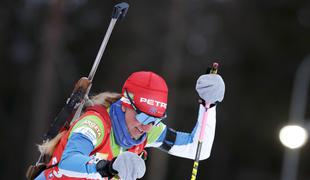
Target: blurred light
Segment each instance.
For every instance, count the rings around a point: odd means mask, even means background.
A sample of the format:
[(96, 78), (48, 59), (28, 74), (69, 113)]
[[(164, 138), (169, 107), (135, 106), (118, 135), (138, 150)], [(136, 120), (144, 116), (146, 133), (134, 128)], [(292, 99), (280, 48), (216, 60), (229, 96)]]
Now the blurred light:
[(280, 130), (279, 137), (282, 144), (287, 147), (291, 149), (294, 149), (299, 148), (303, 146), (307, 140), (308, 136), (307, 131), (303, 127), (296, 125), (288, 125), (286, 126), (285, 126)]

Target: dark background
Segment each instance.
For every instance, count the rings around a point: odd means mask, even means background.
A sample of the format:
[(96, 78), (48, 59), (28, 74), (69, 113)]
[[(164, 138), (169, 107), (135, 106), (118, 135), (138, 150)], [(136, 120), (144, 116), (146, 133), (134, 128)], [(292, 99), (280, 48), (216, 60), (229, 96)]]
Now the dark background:
[[(283, 125), (288, 122), (291, 96), (294, 78), (297, 68), (310, 51), (310, 2), (305, 0), (251, 0), (159, 0), (155, 1), (132, 1), (126, 18), (122, 22), (117, 22), (95, 77), (92, 93), (108, 90), (119, 92), (128, 74), (138, 70), (151, 70), (163, 76), (167, 81), (169, 88), (168, 118), (165, 122), (174, 129), (190, 132), (195, 123), (197, 115), (197, 95), (194, 89), (196, 79), (215, 61), (220, 62), (220, 73), (226, 82), (226, 92), (224, 101), (218, 106), (216, 135), (211, 156), (208, 160), (200, 162), (198, 179), (219, 180), (280, 180), (284, 149), (278, 139), (278, 132)], [(35, 162), (39, 155), (35, 145), (41, 142), (41, 137), (70, 94), (76, 81), (82, 76), (87, 76), (90, 70), (108, 26), (113, 5), (121, 1), (88, 0), (53, 0), (47, 1), (28, 0), (24, 1), (0, 1), (0, 69), (1, 83), (0, 94), (1, 140), (0, 179), (23, 179), (27, 165)], [(190, 179), (193, 161), (167, 155), (157, 150), (151, 150), (147, 165), (147, 172), (143, 179)], [(298, 176), (299, 180), (310, 180), (309, 161), (309, 142), (301, 151)], [(305, 117), (310, 117), (309, 102)]]

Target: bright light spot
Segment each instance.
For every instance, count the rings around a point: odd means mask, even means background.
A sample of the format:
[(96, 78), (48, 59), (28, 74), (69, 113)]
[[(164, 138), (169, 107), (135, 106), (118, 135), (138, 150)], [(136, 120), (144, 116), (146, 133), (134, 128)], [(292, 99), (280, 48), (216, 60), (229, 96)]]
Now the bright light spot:
[(303, 127), (295, 125), (287, 125), (289, 126), (284, 126), (280, 131), (279, 136), (281, 143), (285, 146), (291, 149), (294, 149), (299, 148), (304, 145), (307, 140), (308, 136), (307, 132)]

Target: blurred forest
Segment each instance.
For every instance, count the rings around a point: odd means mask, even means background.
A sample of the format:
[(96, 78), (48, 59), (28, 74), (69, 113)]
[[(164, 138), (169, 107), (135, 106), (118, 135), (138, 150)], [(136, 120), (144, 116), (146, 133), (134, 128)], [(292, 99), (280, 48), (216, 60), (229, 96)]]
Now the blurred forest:
[[(225, 100), (217, 107), (217, 128), (211, 156), (208, 160), (200, 162), (197, 179), (220, 180), (280, 180), (283, 160), (284, 148), (278, 139), (278, 133), (281, 127), (288, 122), (294, 78), (298, 66), (310, 54), (310, 1), (302, 0), (250, 0), (173, 0), (159, 1), (127, 1), (130, 5), (128, 13), (124, 20), (117, 22), (96, 74), (91, 92), (110, 91), (119, 92), (127, 76), (136, 70), (151, 70), (163, 76), (167, 81), (169, 88), (168, 117), (165, 123), (177, 130), (188, 132), (193, 128), (197, 117), (198, 106), (197, 101), (198, 97), (194, 89), (197, 78), (215, 61), (220, 64), (220, 72), (226, 84)], [(0, 1), (0, 73), (2, 80), (0, 91), (1, 139), (0, 179), (24, 179), (27, 166), (35, 162), (39, 155), (36, 147), (42, 140), (42, 136), (69, 96), (76, 81), (83, 76), (88, 76), (110, 21), (113, 6), (120, 1), (78, 0), (41, 0), (7, 1)], [(190, 179), (193, 161), (168, 155), (160, 151), (150, 149), (147, 164), (147, 172), (143, 179), (151, 180), (164, 179)], [(308, 142), (301, 150), (298, 172), (298, 180), (309, 180), (310, 147)], [(308, 107), (305, 116), (310, 120), (310, 97), (307, 96)]]

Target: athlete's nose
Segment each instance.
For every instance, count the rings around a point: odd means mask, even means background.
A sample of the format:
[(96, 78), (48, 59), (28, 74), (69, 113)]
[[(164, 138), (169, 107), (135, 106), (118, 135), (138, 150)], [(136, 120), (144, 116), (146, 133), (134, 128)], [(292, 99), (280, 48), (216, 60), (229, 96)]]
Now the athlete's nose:
[(150, 124), (144, 125), (142, 123), (140, 127), (142, 131), (143, 130), (145, 132), (149, 132), (153, 126), (153, 124)]

